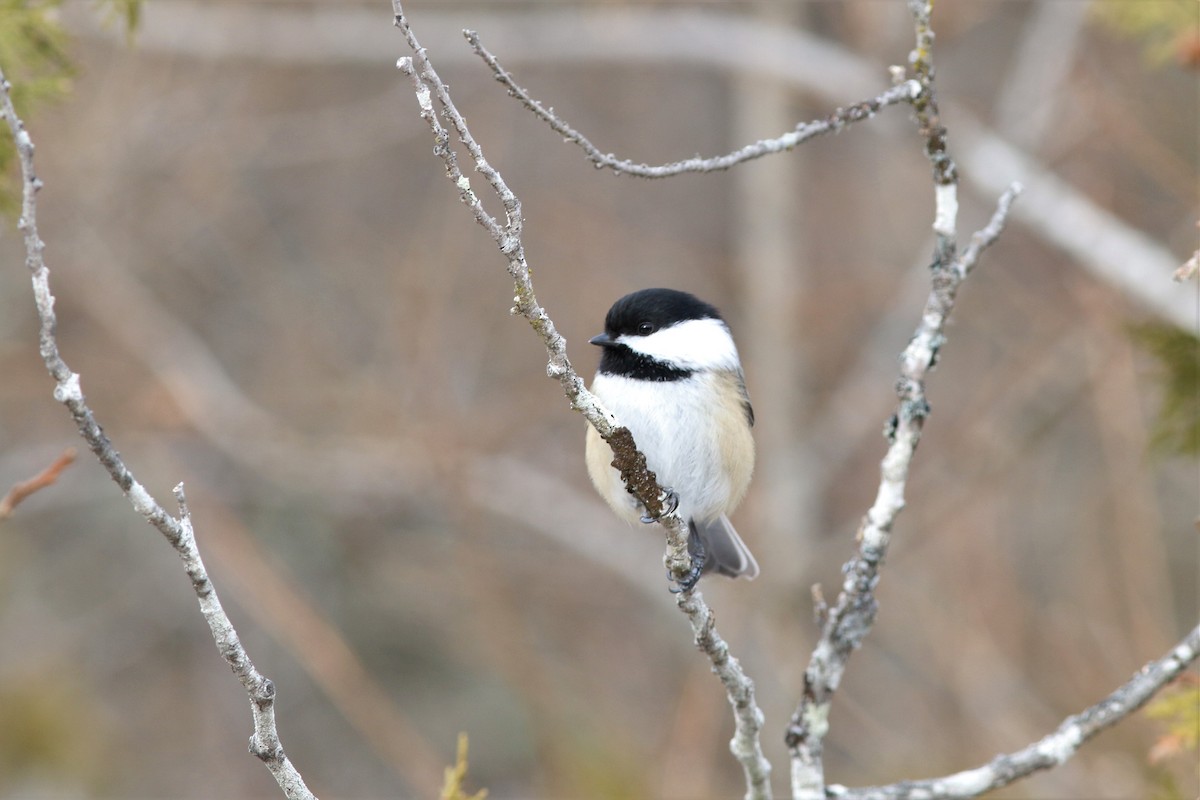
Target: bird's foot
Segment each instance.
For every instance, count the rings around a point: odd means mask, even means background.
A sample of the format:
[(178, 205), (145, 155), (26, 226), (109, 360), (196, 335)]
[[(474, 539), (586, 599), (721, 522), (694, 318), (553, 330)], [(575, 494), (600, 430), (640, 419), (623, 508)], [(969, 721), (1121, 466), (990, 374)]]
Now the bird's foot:
[[(679, 496), (672, 488), (665, 488), (661, 500), (663, 509), (660, 516), (665, 516), (671, 514), (678, 508), (679, 502)], [(659, 517), (655, 517), (650, 516), (648, 513), (643, 513), (639, 520), (646, 525), (658, 521)]]
[(674, 594), (679, 594), (689, 592), (694, 588), (702, 575), (708, 554), (703, 540), (699, 535), (694, 525), (690, 525), (688, 544), (688, 551), (690, 558), (690, 568), (686, 575), (677, 579), (668, 570), (668, 578), (677, 585), (668, 590)]

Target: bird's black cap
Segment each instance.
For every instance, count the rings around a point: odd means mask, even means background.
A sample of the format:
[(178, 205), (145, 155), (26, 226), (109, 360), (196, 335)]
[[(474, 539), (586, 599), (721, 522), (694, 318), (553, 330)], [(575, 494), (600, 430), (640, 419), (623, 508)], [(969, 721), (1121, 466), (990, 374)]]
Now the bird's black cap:
[(620, 335), (648, 335), (660, 329), (688, 320), (711, 319), (722, 319), (715, 307), (686, 292), (663, 288), (650, 288), (634, 292), (617, 300), (607, 313), (605, 321), (605, 333), (610, 339)]

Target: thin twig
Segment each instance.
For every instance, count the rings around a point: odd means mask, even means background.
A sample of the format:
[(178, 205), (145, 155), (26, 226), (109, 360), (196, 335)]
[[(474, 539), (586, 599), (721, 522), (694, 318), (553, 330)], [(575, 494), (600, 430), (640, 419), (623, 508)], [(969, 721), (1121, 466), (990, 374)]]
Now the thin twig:
[(174, 489), (179, 508), (178, 519), (166, 511), (134, 477), (95, 419), (82, 393), (79, 374), (72, 371), (60, 356), (56, 339), (56, 317), (48, 280), (49, 271), (43, 259), (44, 243), (38, 235), (36, 219), (36, 194), (42, 185), (33, 168), (34, 144), (12, 105), (9, 84), (0, 70), (0, 112), (10, 128), (18, 154), (23, 184), (22, 211), (18, 227), (24, 236), (26, 264), (30, 271), (40, 327), (40, 353), (55, 384), (54, 395), (70, 412), (83, 439), (133, 505), (134, 509), (163, 535), (181, 557), (204, 616), (220, 653), (244, 687), (250, 699), (255, 729), (250, 741), (250, 752), (264, 762), (288, 798), (300, 800), (315, 798), (284, 752), (276, 730), (273, 713), (275, 685), (257, 671), (223, 609), (199, 553), (181, 484)]
[(0, 521), (10, 517), (18, 504), (31, 495), (55, 483), (63, 471), (76, 460), (76, 450), (68, 447), (56, 460), (32, 478), (14, 484), (0, 501)]
[(1054, 732), (1020, 750), (995, 757), (986, 765), (939, 778), (901, 782), (886, 786), (855, 788), (833, 785), (827, 787), (826, 797), (842, 800), (963, 800), (1000, 788), (1037, 771), (1059, 766), (1074, 754), (1081, 745), (1105, 729), (1119, 722), (1144, 705), (1153, 695), (1183, 672), (1200, 654), (1200, 627), (1196, 627), (1163, 657), (1145, 665), (1124, 684), (1098, 703), (1064, 720)]
[(516, 98), (537, 117), (545, 122), (566, 140), (579, 146), (595, 167), (611, 169), (615, 173), (655, 179), (690, 173), (704, 173), (726, 170), (736, 165), (772, 154), (790, 151), (805, 141), (820, 135), (838, 132), (849, 124), (870, 119), (884, 107), (915, 100), (921, 90), (921, 84), (915, 80), (909, 80), (894, 86), (876, 97), (837, 109), (827, 117), (798, 124), (793, 130), (775, 138), (761, 140), (724, 155), (705, 158), (697, 157), (655, 166), (620, 158), (603, 152), (581, 133), (529, 94), (482, 44), (476, 31), (464, 29), (463, 34), (475, 52), (491, 69), (497, 81), (507, 87), (509, 95)]
[[(629, 433), (584, 385), (566, 355), (566, 343), (536, 299), (521, 239), (522, 220), (519, 201), (500, 175), (488, 162), (409, 25), (399, 0), (392, 0), (396, 27), (401, 30), (414, 56), (399, 59), (396, 66), (412, 79), (422, 118), (427, 122), (435, 140), (435, 151), (445, 166), (447, 176), (458, 189), (460, 200), (469, 207), (477, 222), (488, 231), (505, 257), (516, 289), (512, 313), (524, 316), (540, 337), (548, 353), (547, 375), (558, 379), (572, 407), (584, 415), (614, 450), (614, 464), (632, 493), (667, 530), (667, 553), (664, 559), (672, 575), (679, 579), (690, 569), (686, 526), (676, 513), (664, 514), (663, 491)], [(698, 646), (705, 653), (726, 689), (727, 698), (734, 710), (735, 734), (730, 747), (742, 765), (747, 785), (747, 798), (770, 799), (770, 765), (759, 746), (763, 716), (755, 701), (754, 685), (716, 631), (714, 616), (697, 589), (677, 595), (678, 606), (688, 617)], [(433, 97), (464, 147), (503, 205), (508, 219), (502, 224), (487, 212), (461, 170), (447, 130), (440, 124)]]
[(914, 96), (913, 105), (921, 134), (926, 138), (926, 153), (934, 168), (933, 178), (936, 186), (956, 185), (958, 179), (957, 168), (947, 152), (945, 127), (941, 125), (934, 85), (934, 69), (932, 61), (932, 50), (934, 35), (931, 25), (932, 0), (908, 0), (909, 10), (913, 17), (916, 38), (915, 47), (910, 56), (910, 68), (922, 90)]

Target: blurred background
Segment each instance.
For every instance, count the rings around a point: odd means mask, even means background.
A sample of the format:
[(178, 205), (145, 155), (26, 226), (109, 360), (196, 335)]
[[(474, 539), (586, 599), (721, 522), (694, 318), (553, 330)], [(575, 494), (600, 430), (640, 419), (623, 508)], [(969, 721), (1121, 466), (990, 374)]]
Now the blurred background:
[[(185, 481), (201, 549), (227, 609), (257, 666), (277, 684), (281, 740), (320, 797), (433, 797), (460, 730), (471, 737), (469, 786), (507, 797), (730, 797), (743, 793), (726, 699), (666, 589), (657, 531), (624, 527), (591, 492), (582, 463), (583, 420), (568, 408), (535, 335), (509, 313), (511, 284), (494, 244), (456, 200), (395, 58), (408, 52), (384, 2), (179, 2), (147, 2), (134, 35), (87, 3), (61, 9), (73, 71), (69, 92), (28, 116), (44, 188), (38, 204), (64, 356), (127, 464), (162, 504)], [(968, 2), (937, 5), (935, 61), (944, 123), (961, 170), (961, 239), (985, 223), (1003, 186), (1020, 179), (1028, 189), (1010, 226), (963, 288), (929, 392), (932, 409), (878, 593), (882, 611), (833, 704), (827, 780), (856, 786), (948, 774), (1026, 745), (1112, 690), (1197, 623), (1197, 460), (1153, 448), (1164, 370), (1129, 331), (1152, 321), (1195, 328), (1196, 284), (1171, 284), (1170, 273), (1196, 248), (1198, 89), (1183, 30), (1123, 23), (1117, 6), (1195, 8), (1195, 3)], [(704, 581), (720, 630), (756, 681), (778, 793), (786, 794), (788, 767), (782, 738), (815, 637), (810, 586), (835, 595), (860, 517), (873, 500), (898, 361), (924, 300), (933, 214), (930, 169), (906, 107), (732, 172), (651, 182), (599, 172), (503, 92), (458, 33), (471, 26), (526, 88), (608, 152), (651, 164), (725, 152), (880, 93), (913, 44), (903, 3), (411, 2), (405, 10), (489, 158), (523, 200), (534, 283), (581, 373), (591, 376), (597, 355), (586, 345), (615, 297), (644, 286), (681, 287), (719, 305), (737, 335), (758, 420), (758, 477), (735, 522), (764, 567), (757, 582)], [(252, 724), (244, 692), (220, 660), (177, 559), (85, 452), (55, 485), (29, 498), (0, 529), (0, 797), (278, 797), (271, 775), (245, 751)], [(22, 245), (9, 216), (0, 246), (0, 493), (80, 442), (42, 367)], [(1163, 726), (1140, 713), (1086, 746), (1068, 765), (997, 792), (1003, 798), (1195, 797), (1195, 754), (1150, 763)]]

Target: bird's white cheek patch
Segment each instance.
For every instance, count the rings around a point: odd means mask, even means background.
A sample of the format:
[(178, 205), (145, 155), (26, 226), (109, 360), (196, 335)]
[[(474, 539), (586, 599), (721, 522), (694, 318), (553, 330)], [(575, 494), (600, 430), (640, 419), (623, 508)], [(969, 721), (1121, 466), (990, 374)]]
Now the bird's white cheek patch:
[(696, 370), (736, 370), (739, 362), (735, 345), (727, 327), (722, 321), (715, 319), (702, 319), (685, 321), (660, 330), (648, 336), (621, 335), (617, 340), (639, 353), (680, 368)]

